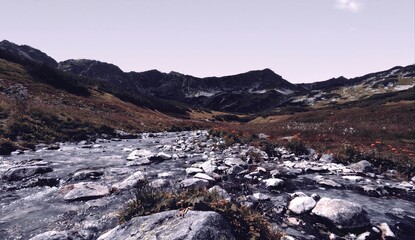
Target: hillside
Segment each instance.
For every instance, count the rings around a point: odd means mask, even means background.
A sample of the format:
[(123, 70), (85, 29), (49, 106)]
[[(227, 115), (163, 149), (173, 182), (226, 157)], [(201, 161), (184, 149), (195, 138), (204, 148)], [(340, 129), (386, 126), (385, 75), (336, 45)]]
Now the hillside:
[[(12, 142), (21, 147), (32, 147), (35, 143), (86, 139), (104, 134), (115, 136), (114, 129), (130, 132), (157, 131), (185, 128), (201, 123), (188, 122), (184, 124), (185, 120), (172, 117), (162, 113), (121, 100), (110, 93), (100, 91), (95, 88), (80, 85), (75, 88), (73, 84), (69, 87), (59, 82), (64, 80), (57, 78), (54, 83), (38, 80), (38, 76), (21, 65), (0, 59), (0, 130), (2, 144)], [(72, 90), (77, 89), (77, 94)], [(2, 155), (6, 150), (2, 149)]]

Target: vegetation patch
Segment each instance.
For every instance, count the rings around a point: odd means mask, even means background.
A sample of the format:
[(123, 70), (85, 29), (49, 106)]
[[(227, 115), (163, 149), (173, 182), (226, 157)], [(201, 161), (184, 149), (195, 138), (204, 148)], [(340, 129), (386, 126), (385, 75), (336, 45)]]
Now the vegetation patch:
[(143, 216), (170, 210), (181, 210), (190, 209), (200, 211), (214, 211), (219, 213), (230, 222), (236, 239), (261, 239), (265, 240), (272, 239), (281, 239), (284, 233), (273, 230), (270, 224), (267, 220), (261, 213), (234, 202), (227, 201), (222, 198), (215, 192), (211, 193), (204, 188), (194, 189), (170, 190), (155, 189), (149, 186), (144, 182), (137, 187), (134, 199), (128, 203), (124, 210), (120, 214), (119, 219), (121, 223), (127, 221), (136, 216)]

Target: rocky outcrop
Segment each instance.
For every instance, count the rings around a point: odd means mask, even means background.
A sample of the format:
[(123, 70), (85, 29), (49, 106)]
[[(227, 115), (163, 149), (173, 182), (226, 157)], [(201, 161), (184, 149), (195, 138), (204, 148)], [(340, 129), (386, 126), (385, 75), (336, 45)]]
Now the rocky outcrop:
[(142, 239), (178, 240), (196, 240), (203, 239), (210, 240), (235, 239), (229, 224), (221, 215), (215, 212), (205, 211), (189, 211), (182, 216), (179, 216), (177, 210), (171, 210), (173, 211), (162, 212), (147, 216), (137, 217), (101, 235), (97, 240), (111, 240)]

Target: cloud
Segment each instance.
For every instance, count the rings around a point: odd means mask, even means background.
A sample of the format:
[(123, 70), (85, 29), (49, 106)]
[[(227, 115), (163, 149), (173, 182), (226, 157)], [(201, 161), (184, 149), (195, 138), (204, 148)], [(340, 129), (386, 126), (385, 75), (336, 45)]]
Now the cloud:
[(336, 0), (336, 5), (334, 6), (338, 9), (349, 11), (353, 13), (355, 13), (357, 12), (361, 9), (361, 5), (363, 5), (356, 0)]

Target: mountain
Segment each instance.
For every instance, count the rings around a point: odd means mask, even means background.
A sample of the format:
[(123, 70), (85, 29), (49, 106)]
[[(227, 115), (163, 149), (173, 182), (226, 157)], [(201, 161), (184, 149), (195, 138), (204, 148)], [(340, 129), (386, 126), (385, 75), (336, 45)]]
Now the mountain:
[(304, 84), (299, 84), (298, 86), (308, 90), (306, 93), (299, 94), (288, 101), (289, 104), (317, 108), (349, 103), (349, 102), (362, 101), (366, 99), (374, 98), (375, 95), (379, 95), (378, 98), (382, 96), (388, 96), (392, 93), (413, 89), (415, 85), (415, 65), (409, 65), (404, 67), (398, 66), (385, 71), (382, 71), (368, 74), (358, 77), (348, 79), (343, 77), (335, 78), (320, 82)]
[[(212, 110), (237, 114), (254, 114), (272, 112), (281, 108), (298, 108), (302, 111), (311, 108), (319, 108), (363, 100), (378, 94), (384, 94), (406, 90), (415, 86), (415, 64), (404, 67), (398, 66), (385, 71), (381, 71), (350, 79), (343, 77), (333, 78), (325, 81), (303, 84), (292, 84), (269, 69), (257, 70), (229, 76), (200, 78), (176, 72), (164, 73), (157, 70), (151, 70), (143, 72), (124, 72), (116, 65), (95, 60), (83, 59), (70, 59), (58, 63), (46, 54), (38, 50), (25, 45), (20, 46), (5, 40), (0, 43), (0, 58), (32, 67), (27, 69), (34, 78), (61, 88), (69, 89), (71, 84), (76, 85), (72, 92), (80, 94), (83, 90), (78, 86), (94, 87), (114, 95), (125, 101), (132, 102), (137, 105), (173, 115), (187, 115), (191, 108), (208, 111)], [(57, 82), (53, 79), (63, 78), (66, 75), (77, 76), (76, 84), (70, 81), (75, 77), (66, 77), (68, 81)]]
[(171, 100), (188, 104), (200, 108), (208, 108), (213, 110), (240, 113), (253, 113), (266, 110), (286, 100), (292, 94), (303, 91), (303, 88), (290, 83), (269, 69), (260, 70), (229, 76), (200, 78), (175, 72), (163, 73), (156, 70), (152, 70), (144, 72), (122, 72), (116, 65), (93, 60), (67, 60), (59, 63), (58, 69), (81, 76), (93, 78), (106, 83), (120, 90), (134, 94), (139, 93), (154, 97)]
[(36, 49), (26, 45), (18, 45), (14, 43), (10, 42), (6, 40), (4, 40), (0, 42), (0, 50), (12, 56), (21, 60), (30, 61), (37, 63), (44, 64), (54, 68), (58, 66), (58, 63), (52, 58), (46, 54)]

